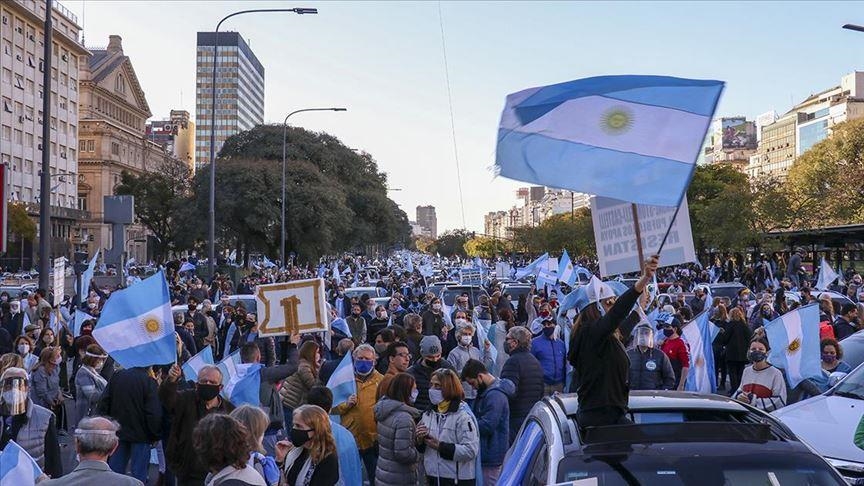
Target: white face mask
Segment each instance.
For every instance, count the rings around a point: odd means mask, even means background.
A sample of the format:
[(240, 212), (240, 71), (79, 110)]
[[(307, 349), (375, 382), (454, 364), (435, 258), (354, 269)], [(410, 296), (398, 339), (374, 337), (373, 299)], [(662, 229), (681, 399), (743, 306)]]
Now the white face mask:
[(437, 310), (436, 311), (441, 309), (441, 304), (437, 303), (432, 305), (433, 310)]
[(17, 347), (19, 354), (24, 355), (28, 354), (30, 350), (30, 349), (29, 345), (23, 344), (19, 344)]
[(412, 392), (410, 398), (410, 403), (415, 403), (417, 398), (419, 394), (419, 390), (415, 388)]
[(440, 404), (444, 400), (443, 396), (443, 392), (439, 389), (433, 389), (429, 388), (429, 398), (431, 403), (435, 405)]
[(460, 343), (460, 344), (464, 346), (470, 346), (470, 345), (472, 341), (472, 336), (470, 335), (463, 335), (459, 337)]

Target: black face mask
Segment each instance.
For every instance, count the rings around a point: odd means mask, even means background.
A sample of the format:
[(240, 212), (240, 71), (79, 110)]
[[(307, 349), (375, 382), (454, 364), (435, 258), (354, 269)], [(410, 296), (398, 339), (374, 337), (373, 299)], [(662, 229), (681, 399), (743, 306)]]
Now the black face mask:
[(292, 428), (290, 434), (290, 439), (292, 443), (295, 447), (302, 447), (310, 438), (310, 430), (301, 430), (296, 428)]
[(434, 369), (438, 369), (440, 366), (440, 361), (434, 361), (424, 360), (426, 366), (434, 370)]
[(204, 401), (208, 401), (216, 398), (219, 394), (221, 386), (220, 385), (206, 384), (201, 384), (196, 384), (197, 395), (200, 400)]

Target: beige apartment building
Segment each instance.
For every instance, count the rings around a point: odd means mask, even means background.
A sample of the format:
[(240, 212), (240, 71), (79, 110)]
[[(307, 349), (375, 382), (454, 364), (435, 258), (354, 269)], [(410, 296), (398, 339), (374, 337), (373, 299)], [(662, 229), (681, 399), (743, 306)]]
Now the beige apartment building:
[[(45, 3), (32, 0), (4, 0), (0, 5), (0, 109), (0, 159), (10, 167), (9, 196), (12, 201), (25, 205), (28, 214), (35, 219), (39, 213), (41, 163), (43, 146), (50, 147), (51, 194), (50, 201), (52, 219), (50, 252), (52, 257), (65, 256), (70, 258), (74, 246), (81, 241), (80, 222), (85, 215), (77, 207), (76, 179), (78, 172), (78, 71), (80, 63), (85, 62), (88, 52), (79, 41), (80, 26), (75, 15), (56, 2), (52, 14), (54, 28), (52, 45), (51, 92), (51, 113), (43, 114), (44, 33)], [(11, 237), (6, 265), (23, 261), (26, 268), (34, 264), (31, 257), (39, 242), (20, 242)], [(47, 142), (42, 139), (42, 119), (47, 116), (51, 129), (51, 137)]]

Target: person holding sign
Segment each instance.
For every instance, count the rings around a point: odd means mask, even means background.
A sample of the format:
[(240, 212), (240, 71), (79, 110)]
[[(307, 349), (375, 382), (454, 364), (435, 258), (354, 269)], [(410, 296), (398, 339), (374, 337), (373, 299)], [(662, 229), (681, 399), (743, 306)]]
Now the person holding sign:
[(624, 322), (640, 295), (651, 281), (659, 265), (659, 255), (653, 255), (644, 263), (641, 278), (618, 299), (609, 286), (598, 281), (589, 285), (587, 291), (588, 305), (582, 309), (573, 325), (569, 359), (579, 379), (577, 422), (583, 427), (630, 423), (626, 417), (629, 394), (628, 380), (629, 362), (626, 352), (616, 333), (620, 325)]

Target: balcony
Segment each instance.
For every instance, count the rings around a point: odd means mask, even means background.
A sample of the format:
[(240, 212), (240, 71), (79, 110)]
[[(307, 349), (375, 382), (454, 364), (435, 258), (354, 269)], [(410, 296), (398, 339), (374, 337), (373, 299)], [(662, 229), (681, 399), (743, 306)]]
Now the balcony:
[[(85, 220), (90, 218), (89, 212), (77, 209), (54, 206), (50, 206), (50, 214), (51, 218), (74, 220)], [(38, 203), (34, 203), (26, 202), (25, 206), (27, 213), (32, 216), (38, 216), (40, 208)]]

